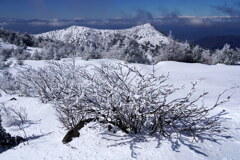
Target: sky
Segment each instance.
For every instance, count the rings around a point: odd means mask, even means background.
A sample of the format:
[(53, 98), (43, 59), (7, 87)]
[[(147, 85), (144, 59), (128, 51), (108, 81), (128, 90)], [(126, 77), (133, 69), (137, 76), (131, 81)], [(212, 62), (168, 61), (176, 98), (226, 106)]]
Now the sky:
[(60, 19), (88, 18), (101, 19), (105, 19), (117, 17), (130, 17), (135, 15), (139, 10), (143, 10), (150, 13), (153, 17), (173, 15), (182, 16), (236, 16), (240, 15), (240, 0), (174, 0), (0, 0), (0, 18), (11, 18), (32, 19), (36, 18), (41, 19), (51, 19), (55, 18)]
[(73, 25), (77, 25), (102, 29), (123, 29), (146, 23), (150, 23), (159, 30), (167, 34), (171, 31), (176, 38), (183, 40), (193, 40), (212, 35), (240, 35), (240, 0), (0, 0), (0, 27), (11, 30), (30, 33), (41, 33), (53, 30), (65, 28)]

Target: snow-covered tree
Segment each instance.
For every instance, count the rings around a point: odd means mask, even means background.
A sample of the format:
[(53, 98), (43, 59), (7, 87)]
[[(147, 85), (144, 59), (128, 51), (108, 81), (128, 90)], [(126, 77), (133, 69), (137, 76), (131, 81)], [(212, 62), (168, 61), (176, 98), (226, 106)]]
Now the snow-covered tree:
[(12, 53), (12, 56), (16, 58), (18, 60), (26, 60), (30, 58), (31, 56), (31, 54), (30, 53), (26, 51), (27, 50), (22, 47), (17, 47), (19, 48), (14, 49)]
[(223, 48), (220, 50), (216, 50), (213, 56), (213, 64), (222, 63), (230, 65), (236, 64), (239, 59), (239, 53), (237, 51), (230, 48), (230, 45), (226, 44), (225, 44)]
[(192, 60), (191, 54), (191, 50), (190, 46), (187, 42), (183, 44), (178, 42), (175, 40), (173, 38), (171, 34), (169, 34), (168, 39), (169, 43), (167, 44), (162, 45), (159, 52), (159, 55), (156, 57), (158, 61), (172, 61), (189, 62), (187, 61), (191, 62)]
[(192, 52), (193, 62), (200, 62), (204, 59), (202, 59), (202, 55), (203, 49), (199, 46), (197, 45), (192, 48)]

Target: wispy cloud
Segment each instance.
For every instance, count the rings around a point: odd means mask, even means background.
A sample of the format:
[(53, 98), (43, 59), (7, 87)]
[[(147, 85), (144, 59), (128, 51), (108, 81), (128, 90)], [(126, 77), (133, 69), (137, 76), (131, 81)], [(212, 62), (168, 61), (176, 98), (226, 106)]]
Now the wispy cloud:
[(59, 27), (64, 26), (73, 25), (77, 22), (74, 22), (78, 20), (65, 20), (53, 19), (51, 20), (30, 20), (25, 22), (26, 24), (34, 26), (44, 26)]
[(30, 5), (35, 11), (35, 12), (37, 15), (45, 18), (54, 17), (54, 15), (53, 11), (49, 9), (47, 3), (46, 4), (47, 0), (26, 0), (29, 1), (25, 3), (29, 4), (30, 4)]
[(181, 16), (181, 12), (177, 10), (173, 11), (171, 11), (166, 14), (165, 16), (169, 17), (176, 18), (180, 16)]
[[(231, 16), (240, 16), (240, 8), (235, 8), (231, 6), (223, 5), (219, 5), (217, 6), (213, 6), (211, 7), (218, 11), (223, 13), (224, 14)], [(236, 3), (238, 2), (235, 3), (240, 6), (240, 2)]]
[(176, 9), (170, 9), (163, 6), (159, 6), (158, 8), (157, 6), (157, 9), (161, 16), (162, 14), (162, 17), (167, 17), (176, 18), (182, 15), (182, 14), (179, 10), (175, 8)]
[(0, 19), (0, 25), (3, 26), (12, 26), (23, 25), (51, 27), (67, 27), (72, 25), (76, 25), (91, 26), (91, 27), (98, 26), (115, 26), (117, 27), (122, 25), (127, 26), (133, 26), (149, 22), (155, 25), (163, 25), (182, 26), (186, 25), (191, 26), (207, 26), (223, 24), (240, 24), (240, 16), (206, 16), (202, 17), (190, 16), (173, 16), (175, 15), (169, 16), (153, 17), (151, 13), (144, 10), (137, 10), (136, 14), (134, 16), (126, 17), (119, 17), (107, 19), (92, 19), (76, 18), (69, 20), (60, 19), (42, 20), (38, 19), (30, 20), (16, 20)]
[(240, 6), (240, 1), (235, 1), (235, 6), (236, 4), (239, 8)]
[(137, 18), (136, 14), (135, 16), (123, 17), (119, 17), (107, 19), (90, 19), (78, 18), (67, 20), (62, 19), (42, 20), (38, 19), (30, 20), (2, 19), (0, 19), (0, 26), (6, 29), (10, 29), (22, 32), (35, 33), (41, 33), (58, 29), (62, 29), (74, 25), (90, 27), (102, 29), (122, 29), (132, 27), (140, 24), (150, 20), (153, 25), (161, 31), (167, 33), (171, 30), (175, 37), (190, 40), (213, 34), (222, 34), (220, 35), (227, 34), (240, 34), (239, 27), (240, 29), (240, 16), (206, 16), (202, 17), (190, 16), (181, 16), (173, 17), (165, 16), (157, 17), (145, 16), (145, 18)]
[(146, 21), (154, 19), (153, 18), (153, 16), (151, 12), (141, 9), (138, 9), (136, 12), (136, 16), (135, 14), (134, 19)]

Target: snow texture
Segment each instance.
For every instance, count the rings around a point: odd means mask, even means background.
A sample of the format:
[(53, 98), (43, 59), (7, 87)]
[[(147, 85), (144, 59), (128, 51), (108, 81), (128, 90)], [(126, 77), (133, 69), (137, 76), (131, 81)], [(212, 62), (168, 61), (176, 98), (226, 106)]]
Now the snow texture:
[(0, 48), (7, 49), (15, 49), (18, 47), (16, 45), (3, 42), (3, 41), (0, 37)]
[[(7, 43), (2, 41), (1, 37), (0, 40), (0, 49), (16, 49), (19, 47), (13, 44)], [(27, 47), (26, 51), (27, 51), (33, 54), (34, 53), (37, 51), (40, 52), (43, 50), (41, 48), (33, 47)]]
[[(92, 123), (84, 127), (80, 132), (80, 137), (74, 139), (71, 143), (64, 145), (61, 141), (66, 132), (62, 129), (60, 124), (57, 120), (55, 111), (51, 104), (41, 104), (38, 99), (34, 98), (19, 97), (15, 95), (9, 95), (3, 94), (0, 98), (0, 103), (4, 103), (8, 106), (25, 107), (28, 113), (29, 122), (25, 125), (25, 130), (30, 139), (28, 143), (23, 143), (16, 147), (2, 152), (0, 155), (0, 160), (41, 160), (45, 159), (58, 160), (73, 160), (77, 159), (88, 160), (101, 160), (105, 159), (120, 160), (132, 159), (149, 160), (155, 159), (178, 160), (205, 160), (209, 159), (214, 160), (240, 160), (240, 155), (239, 151), (240, 145), (240, 100), (239, 102), (240, 92), (238, 88), (232, 91), (234, 94), (230, 102), (215, 109), (216, 113), (224, 109), (229, 113), (225, 115), (226, 121), (222, 124), (229, 128), (225, 134), (213, 141), (211, 139), (198, 142), (192, 142), (184, 137), (180, 140), (170, 139), (166, 139), (159, 137), (150, 137), (141, 135), (133, 136), (127, 135), (119, 131), (115, 134), (107, 131), (103, 129), (99, 126)], [(172, 62), (160, 62), (154, 66), (158, 69), (157, 74), (170, 73), (170, 81), (177, 87), (181, 86), (186, 83), (186, 93), (191, 85), (190, 82), (195, 81), (200, 81), (197, 88), (200, 93), (204, 90), (210, 93), (205, 99), (205, 103), (211, 105), (215, 102), (217, 96), (221, 91), (234, 86), (240, 85), (240, 66), (215, 65), (191, 64)], [(85, 61), (80, 59), (76, 59), (76, 64), (83, 66), (87, 65), (90, 71), (92, 63), (96, 65), (100, 62), (113, 64), (125, 62), (114, 60), (93, 60)], [(152, 71), (152, 66), (148, 65), (132, 64), (127, 65), (143, 70), (141, 71), (148, 73)], [(15, 126), (9, 127), (3, 126), (11, 135), (23, 135), (22, 131), (18, 130)], [(46, 61), (29, 61), (24, 62), (34, 68), (46, 65)], [(58, 62), (64, 63), (71, 59), (65, 59)], [(10, 71), (14, 74), (16, 71), (13, 67)], [(9, 100), (14, 97), (18, 100), (13, 101)]]

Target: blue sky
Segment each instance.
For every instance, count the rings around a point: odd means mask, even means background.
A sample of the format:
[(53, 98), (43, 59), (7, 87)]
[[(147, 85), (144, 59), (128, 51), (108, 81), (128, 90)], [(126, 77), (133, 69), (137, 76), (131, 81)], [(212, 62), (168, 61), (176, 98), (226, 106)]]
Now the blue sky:
[(0, 0), (0, 27), (11, 30), (30, 33), (41, 33), (53, 30), (65, 28), (74, 25), (76, 25), (102, 29), (123, 29), (146, 23), (150, 23), (159, 30), (167, 34), (171, 31), (176, 38), (184, 40), (192, 40), (211, 35), (240, 35), (240, 0)]
[(104, 19), (116, 17), (131, 17), (136, 15), (139, 10), (147, 12), (153, 17), (174, 15), (179, 16), (240, 16), (240, 0), (174, 0), (0, 0), (0, 18), (14, 18), (31, 19), (35, 18), (42, 19), (51, 19), (55, 18), (60, 19), (71, 19), (79, 17), (80, 18), (91, 18)]

